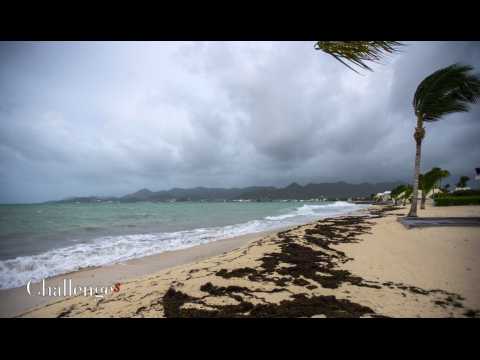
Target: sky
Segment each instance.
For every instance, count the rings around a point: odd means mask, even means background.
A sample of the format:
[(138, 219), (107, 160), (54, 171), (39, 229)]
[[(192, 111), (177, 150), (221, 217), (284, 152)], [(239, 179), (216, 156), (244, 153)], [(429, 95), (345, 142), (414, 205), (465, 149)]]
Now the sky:
[[(180, 187), (240, 187), (256, 185), (285, 186), (292, 182), (303, 184), (336, 181), (359, 182), (412, 181), (415, 149), (413, 134), (416, 119), (411, 105), (416, 86), (432, 72), (456, 62), (468, 63), (480, 73), (480, 42), (406, 42), (401, 51), (372, 66), (373, 72), (361, 70), (358, 75), (327, 54), (314, 50), (314, 42), (0, 42), (0, 203), (38, 202), (76, 196), (120, 196), (146, 187), (154, 191)], [(437, 123), (427, 124), (422, 150), (422, 171), (438, 166), (449, 170), (453, 175), (445, 182), (454, 185), (460, 175), (474, 176), (474, 167), (480, 167), (480, 104), (475, 104), (470, 112), (449, 115)]]

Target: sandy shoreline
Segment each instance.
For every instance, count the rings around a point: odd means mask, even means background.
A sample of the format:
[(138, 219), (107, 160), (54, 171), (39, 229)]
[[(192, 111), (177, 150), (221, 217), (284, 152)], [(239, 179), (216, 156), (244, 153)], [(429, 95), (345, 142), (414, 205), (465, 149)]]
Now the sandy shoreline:
[[(95, 285), (108, 280), (110, 285), (114, 275), (122, 284), (121, 290), (102, 299), (81, 296), (63, 299), (48, 305), (25, 303), (15, 307), (12, 303), (18, 302), (19, 295), (9, 290), (0, 292), (0, 302), (3, 314), (22, 313), (27, 317), (151, 317), (266, 316), (367, 317), (385, 316), (392, 317), (419, 317), (480, 316), (480, 302), (480, 227), (453, 227), (406, 229), (395, 217), (406, 214), (407, 209), (390, 209), (382, 207), (360, 216), (349, 215), (315, 222), (286, 230), (254, 235), (206, 244), (199, 253), (198, 247), (182, 250), (173, 258), (164, 253), (148, 259), (132, 260), (131, 267), (138, 266), (138, 271), (122, 271), (122, 265), (81, 271), (72, 275), (78, 276), (78, 282), (95, 280)], [(463, 206), (443, 208), (429, 208), (421, 212), (420, 216), (480, 216), (480, 207)], [(158, 260), (163, 254), (164, 262)], [(24, 311), (35, 306), (34, 310)]]
[[(45, 286), (62, 287), (65, 279), (72, 279), (72, 284), (82, 286), (110, 286), (118, 282), (122, 283), (130, 279), (144, 276), (165, 269), (191, 263), (237, 249), (256, 239), (281, 231), (281, 229), (244, 235), (225, 239), (184, 249), (164, 252), (106, 266), (85, 268), (46, 279)], [(10, 317), (15, 316), (29, 309), (60, 300), (60, 298), (36, 295), (43, 285), (37, 282), (31, 285), (32, 296), (29, 295), (25, 286), (9, 289), (0, 289), (0, 317)]]

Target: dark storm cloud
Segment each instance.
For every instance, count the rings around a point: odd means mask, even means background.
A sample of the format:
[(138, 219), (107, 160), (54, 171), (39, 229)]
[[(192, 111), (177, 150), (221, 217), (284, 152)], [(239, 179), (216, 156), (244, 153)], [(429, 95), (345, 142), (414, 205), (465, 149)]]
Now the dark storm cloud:
[[(412, 175), (414, 150), (412, 135), (415, 121), (411, 105), (412, 96), (418, 83), (434, 70), (455, 62), (472, 63), (480, 72), (480, 45), (474, 42), (450, 42), (409, 43), (403, 51), (374, 66), (374, 72), (354, 73), (330, 57), (313, 49), (313, 44), (308, 42), (208, 43), (56, 43), (41, 42), (37, 43), (0, 43), (0, 202), (40, 201), (76, 195), (120, 195), (145, 187), (155, 190), (173, 187), (212, 186), (285, 185), (295, 180), (300, 183), (343, 180), (353, 182), (402, 180), (409, 181)], [(463, 174), (472, 175), (473, 168), (479, 166), (480, 106), (475, 105), (469, 113), (452, 115), (435, 124), (428, 124), (423, 154), (423, 170), (438, 165), (448, 169), (456, 176)]]

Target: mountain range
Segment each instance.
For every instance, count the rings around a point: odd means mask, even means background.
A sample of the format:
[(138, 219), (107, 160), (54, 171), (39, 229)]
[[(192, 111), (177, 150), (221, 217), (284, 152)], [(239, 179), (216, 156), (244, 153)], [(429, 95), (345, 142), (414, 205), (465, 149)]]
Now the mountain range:
[(178, 201), (230, 201), (243, 199), (244, 200), (266, 201), (275, 200), (304, 200), (320, 198), (332, 199), (340, 199), (368, 197), (372, 194), (389, 190), (403, 183), (399, 182), (366, 183), (356, 184), (351, 184), (344, 182), (329, 183), (309, 184), (303, 186), (296, 183), (293, 183), (283, 188), (279, 188), (270, 186), (256, 186), (241, 188), (213, 188), (201, 187), (182, 189), (184, 188), (175, 188), (168, 190), (156, 191), (152, 191), (148, 189), (142, 189), (134, 193), (119, 197), (99, 197), (95, 196), (87, 197), (75, 197), (57, 201), (58, 202), (99, 202), (110, 201), (131, 202), (150, 201), (155, 202)]

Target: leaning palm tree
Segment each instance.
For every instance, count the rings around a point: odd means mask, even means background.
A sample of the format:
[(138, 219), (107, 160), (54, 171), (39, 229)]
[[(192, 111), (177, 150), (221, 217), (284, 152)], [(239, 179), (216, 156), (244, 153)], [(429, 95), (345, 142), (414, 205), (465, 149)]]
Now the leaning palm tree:
[(416, 150), (414, 171), (413, 196), (411, 208), (407, 216), (412, 217), (417, 217), (417, 202), (419, 182), (421, 151), (421, 146), (425, 133), (424, 122), (434, 122), (439, 120), (446, 115), (457, 112), (465, 112), (469, 110), (469, 104), (477, 102), (480, 97), (480, 78), (478, 74), (472, 74), (473, 68), (468, 65), (454, 64), (445, 68), (438, 70), (423, 80), (418, 87), (413, 98), (413, 106), (417, 120), (417, 125), (415, 129), (414, 136), (416, 144)]
[(397, 205), (397, 201), (401, 199), (401, 196), (404, 191), (405, 193), (406, 187), (405, 185), (398, 185), (398, 186), (391, 190), (391, 191), (390, 195), (393, 201), (394, 205)]
[(399, 51), (399, 49), (403, 44), (396, 41), (317, 41), (315, 45), (315, 50), (320, 50), (332, 56), (353, 71), (357, 72), (354, 68), (347, 63), (348, 62), (354, 65), (367, 70), (373, 70), (367, 65), (367, 61), (378, 63), (385, 55)]
[(422, 191), (421, 204), (420, 208), (425, 210), (426, 197), (428, 193), (434, 189), (436, 184), (443, 178), (450, 176), (450, 173), (446, 170), (436, 167), (435, 167), (423, 175), (420, 175), (419, 180), (419, 188), (421, 184)]
[[(449, 177), (451, 175), (449, 171), (448, 170), (440, 169), (438, 175), (438, 188), (441, 192), (442, 188), (442, 179)], [(433, 196), (435, 196), (434, 194)]]

